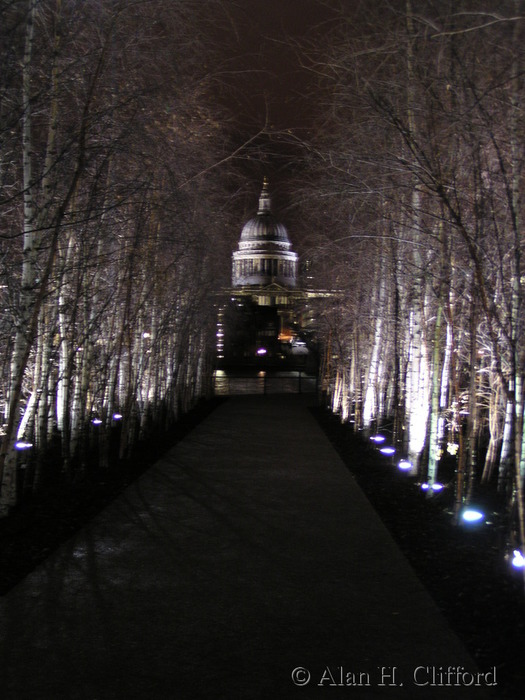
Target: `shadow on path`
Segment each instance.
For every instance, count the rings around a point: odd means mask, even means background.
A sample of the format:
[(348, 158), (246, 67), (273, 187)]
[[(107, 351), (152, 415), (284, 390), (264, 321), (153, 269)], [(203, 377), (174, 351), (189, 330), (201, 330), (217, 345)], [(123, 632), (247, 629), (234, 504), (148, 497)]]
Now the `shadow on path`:
[(102, 700), (142, 698), (156, 700), (327, 698), (331, 697), (386, 698), (485, 698), (483, 687), (415, 686), (414, 671), (418, 682), (432, 681), (431, 670), (451, 666), (475, 671), (474, 663), (454, 636), (379, 519), (311, 415), (302, 395), (230, 398), (94, 520), (0, 601), (0, 641), (3, 700)]

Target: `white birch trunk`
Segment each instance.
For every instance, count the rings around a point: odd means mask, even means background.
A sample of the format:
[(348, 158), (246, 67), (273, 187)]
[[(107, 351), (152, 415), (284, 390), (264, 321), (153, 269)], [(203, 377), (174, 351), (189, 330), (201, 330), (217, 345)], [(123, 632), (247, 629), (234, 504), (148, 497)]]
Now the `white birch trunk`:
[(66, 431), (69, 407), (69, 397), (71, 382), (71, 347), (69, 337), (68, 319), (66, 312), (67, 307), (68, 269), (72, 261), (74, 245), (72, 235), (69, 235), (62, 265), (62, 278), (60, 282), (57, 303), (59, 340), (59, 347), (57, 387), (56, 411), (57, 427), (60, 433), (67, 439)]
[(5, 516), (17, 501), (16, 484), (17, 456), (14, 447), (17, 430), (15, 425), (18, 421), (19, 402), (27, 345), (30, 341), (29, 335), (31, 315), (33, 310), (36, 280), (37, 240), (35, 229), (35, 209), (32, 155), (33, 147), (31, 102), (32, 92), (31, 69), (34, 40), (34, 27), (36, 11), (36, 0), (29, 0), (22, 71), (22, 167), (24, 194), (23, 199), (23, 255), (21, 285), (19, 301), (19, 317), (17, 325), (11, 362), (11, 378), (7, 417), (13, 426), (2, 449), (3, 462), (0, 478), (0, 517)]
[(379, 375), (380, 353), (382, 349), (382, 329), (383, 325), (382, 316), (379, 314), (376, 318), (373, 346), (367, 380), (363, 410), (363, 426), (366, 430), (370, 428), (373, 420), (377, 418), (377, 398)]
[(451, 320), (447, 320), (445, 345), (441, 378), (439, 406), (441, 415), (440, 415), (438, 435), (441, 442), (444, 438), (445, 432), (445, 421), (442, 412), (449, 406), (449, 401), (452, 350), (453, 346), (453, 329)]
[(511, 400), (507, 400), (506, 405), (504, 426), (500, 457), (499, 474), (499, 489), (504, 489), (510, 475), (510, 471), (512, 467), (513, 441), (512, 439), (513, 429), (513, 405)]
[(413, 466), (413, 473), (417, 473), (421, 454), (425, 446), (429, 408), (429, 371), (420, 313), (416, 307), (411, 313), (411, 333), (408, 368), (406, 412), (408, 427), (408, 456)]
[(384, 351), (383, 338), (384, 318), (386, 314), (386, 278), (385, 271), (387, 267), (386, 257), (382, 247), (379, 263), (376, 269), (376, 284), (378, 288), (377, 299), (374, 305), (373, 311), (375, 315), (374, 336), (365, 392), (365, 397), (363, 409), (363, 428), (369, 429), (373, 420), (377, 420), (380, 411), (379, 404), (379, 395), (381, 384), (381, 371), (384, 366), (381, 362), (381, 356)]
[[(432, 388), (429, 439), (428, 481), (431, 487), (437, 480), (439, 459), (441, 455), (440, 450), (441, 445), (439, 431), (441, 385), (440, 378), (440, 362), (441, 322), (443, 312), (441, 302), (439, 302), (434, 335), (434, 347), (432, 369)], [(431, 488), (428, 493), (433, 493)]]

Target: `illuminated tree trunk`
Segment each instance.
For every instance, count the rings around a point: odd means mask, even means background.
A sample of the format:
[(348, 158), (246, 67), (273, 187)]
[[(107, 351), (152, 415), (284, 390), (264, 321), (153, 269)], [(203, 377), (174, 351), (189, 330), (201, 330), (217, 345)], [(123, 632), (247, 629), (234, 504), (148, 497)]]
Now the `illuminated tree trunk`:
[(343, 367), (338, 364), (336, 370), (333, 392), (332, 397), (332, 412), (339, 414), (341, 409), (342, 394), (342, 390), (344, 379), (344, 371)]
[(421, 311), (416, 308), (411, 311), (409, 362), (408, 367), (407, 392), (407, 404), (406, 408), (408, 419), (408, 453), (409, 459), (412, 463), (414, 472), (418, 471), (420, 458), (425, 445), (429, 407), (429, 373), (426, 347), (422, 326)]
[[(10, 408), (6, 433), (0, 453), (0, 517), (8, 514), (10, 507), (16, 503), (16, 454), (14, 448), (18, 410), (27, 364), (36, 338), (40, 311), (46, 299), (53, 270), (62, 223), (78, 185), (85, 163), (86, 139), (91, 103), (102, 63), (100, 59), (87, 90), (75, 142), (76, 150), (67, 184), (57, 200), (52, 185), (55, 176), (54, 167), (60, 160), (55, 153), (58, 108), (56, 54), (58, 45), (58, 32), (55, 37), (55, 49), (53, 57), (46, 150), (44, 160), (44, 170), (39, 181), (41, 197), (37, 228), (36, 203), (36, 181), (33, 171), (32, 157), (35, 146), (33, 139), (31, 105), (31, 68), (33, 48), (36, 1), (30, 0), (27, 25), (24, 57), (22, 69), (23, 83), (23, 124), (22, 128), (24, 240), (19, 321), (16, 333), (12, 362)], [(36, 265), (40, 244), (36, 228), (46, 231), (46, 249), (37, 275)]]
[(50, 311), (45, 304), (42, 308), (42, 329), (37, 342), (42, 345), (41, 360), (43, 372), (42, 372), (41, 393), (39, 399), (37, 413), (37, 423), (35, 433), (35, 444), (38, 452), (41, 454), (47, 449), (49, 406), (53, 403), (49, 391), (49, 386), (51, 375), (51, 367), (50, 360), (51, 356), (54, 331), (54, 324), (51, 319), (50, 315)]
[(382, 386), (382, 380), (381, 371), (384, 367), (381, 360), (384, 350), (383, 332), (384, 320), (386, 313), (386, 280), (385, 271), (387, 267), (382, 253), (376, 272), (376, 284), (379, 290), (376, 301), (371, 310), (375, 317), (373, 341), (367, 376), (363, 413), (363, 425), (365, 429), (370, 428), (373, 420), (377, 420), (379, 416), (379, 396)]
[[(501, 447), (503, 432), (503, 426), (502, 415), (504, 415), (504, 408), (501, 398), (502, 391), (500, 378), (497, 376), (492, 376), (489, 382), (490, 386), (489, 416), (488, 420), (489, 428), (489, 442), (486, 454), (482, 477), (482, 482), (488, 482), (491, 480), (498, 458), (501, 453)], [(496, 373), (490, 372), (494, 375)]]
[[(523, 33), (521, 29), (521, 22), (515, 22), (513, 38), (514, 56), (512, 67), (512, 85), (510, 119), (511, 155), (511, 194), (514, 243), (513, 270), (511, 282), (512, 297), (511, 306), (511, 315), (512, 327), (511, 336), (514, 354), (515, 378), (515, 431), (514, 496), (517, 506), (520, 550), (525, 554), (525, 497), (524, 490), (525, 468), (525, 435), (523, 382), (525, 373), (525, 340), (522, 319), (524, 309), (521, 255), (522, 246), (521, 197), (523, 135), (519, 129), (522, 116), (522, 92), (521, 88), (522, 72), (522, 51)], [(517, 15), (523, 11), (523, 3), (519, 0), (515, 0), (515, 8)], [(525, 587), (525, 569), (523, 575), (523, 582)]]
[[(58, 301), (58, 321), (59, 337), (58, 360), (57, 395), (56, 404), (57, 429), (60, 433), (62, 438), (63, 450), (65, 445), (69, 445), (69, 414), (72, 358), (69, 338), (67, 317), (66, 316), (66, 300), (64, 294), (64, 284), (62, 284), (59, 292)], [(63, 455), (65, 472), (69, 470), (69, 446), (67, 450)]]
[(471, 306), (470, 329), (470, 350), (469, 373), (468, 408), (468, 414), (466, 424), (466, 437), (468, 448), (468, 465), (466, 501), (470, 502), (472, 496), (477, 467), (477, 435), (478, 415), (477, 372), (478, 360), (477, 353), (478, 349), (477, 340), (477, 335), (478, 317), (476, 305), (475, 288), (473, 288)]
[(25, 370), (27, 346), (32, 340), (29, 336), (31, 320), (34, 309), (36, 270), (38, 243), (35, 223), (34, 181), (32, 159), (33, 140), (32, 133), (32, 87), (31, 74), (36, 8), (36, 0), (29, 0), (25, 36), (25, 47), (22, 68), (22, 131), (23, 155), (22, 159), (23, 181), (23, 252), (22, 275), (19, 302), (19, 318), (17, 324), (11, 364), (11, 382), (8, 405), (8, 428), (2, 447), (2, 463), (0, 471), (0, 517), (6, 514), (16, 502), (16, 475), (17, 461), (14, 449), (15, 426), (19, 404), (23, 374)]
[[(451, 318), (447, 318), (445, 347), (441, 377), (439, 407), (441, 414), (438, 423), (438, 440), (443, 440), (445, 433), (445, 421), (443, 413), (449, 405), (451, 367), (453, 344), (453, 327)], [(448, 308), (452, 308), (452, 301)], [(450, 292), (449, 297), (452, 296)]]
[[(413, 263), (414, 282), (412, 286), (410, 313), (410, 334), (407, 391), (408, 453), (413, 473), (418, 473), (420, 457), (425, 446), (429, 408), (429, 372), (424, 325), (424, 285), (422, 277), (423, 263), (421, 255), (421, 201), (422, 197), (419, 185), (414, 178), (410, 205), (409, 236), (413, 242), (411, 254)], [(416, 104), (415, 87), (416, 83), (415, 74), (413, 41), (415, 41), (415, 32), (412, 5), (411, 0), (406, 0), (406, 18), (407, 38), (406, 47), (407, 87), (407, 121), (410, 138), (417, 141)]]
[[(429, 453), (427, 481), (431, 487), (437, 480), (439, 459), (441, 455), (440, 430), (440, 413), (441, 379), (442, 375), (441, 366), (441, 334), (443, 311), (443, 307), (441, 301), (439, 301), (434, 332), (434, 340), (432, 370), (432, 387), (429, 438)], [(431, 488), (428, 493), (432, 493)]]

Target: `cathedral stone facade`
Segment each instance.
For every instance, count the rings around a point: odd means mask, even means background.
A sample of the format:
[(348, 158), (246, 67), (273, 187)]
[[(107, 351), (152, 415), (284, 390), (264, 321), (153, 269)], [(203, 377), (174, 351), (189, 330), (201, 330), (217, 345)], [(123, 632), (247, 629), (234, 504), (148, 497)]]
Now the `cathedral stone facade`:
[(237, 288), (248, 288), (259, 287), (263, 288), (269, 285), (281, 286), (285, 289), (292, 289), (297, 286), (298, 264), (298, 256), (292, 249), (287, 230), (283, 224), (276, 220), (271, 211), (271, 202), (268, 190), (268, 183), (265, 177), (261, 194), (259, 198), (259, 206), (256, 216), (248, 220), (243, 227), (237, 251), (233, 252), (232, 267), (232, 287)]
[(222, 308), (219, 316), (218, 339), (218, 358), (221, 365), (254, 365), (292, 367), (304, 365), (309, 354), (303, 336), (303, 318), (308, 295), (300, 284), (298, 255), (293, 251), (286, 227), (272, 214), (268, 183), (265, 177), (260, 195), (257, 213), (243, 225), (237, 249), (232, 253), (232, 284), (229, 295), (229, 302)]

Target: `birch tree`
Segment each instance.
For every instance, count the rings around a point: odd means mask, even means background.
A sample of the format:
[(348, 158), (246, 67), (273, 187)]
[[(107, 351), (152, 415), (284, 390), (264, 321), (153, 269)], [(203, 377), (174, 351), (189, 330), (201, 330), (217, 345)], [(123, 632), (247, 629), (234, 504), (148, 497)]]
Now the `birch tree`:
[[(500, 487), (506, 491), (517, 543), (524, 544), (523, 481), (523, 319), (521, 203), (523, 119), (518, 105), (522, 97), (522, 3), (510, 2), (480, 9), (468, 3), (434, 5), (414, 1), (383, 4), (383, 34), (379, 36), (357, 12), (356, 26), (367, 28), (366, 45), (353, 30), (354, 15), (347, 14), (344, 30), (337, 31), (335, 51), (312, 64), (325, 84), (332, 85), (332, 101), (323, 135), (309, 150), (332, 194), (322, 188), (322, 195), (347, 199), (347, 211), (358, 212), (379, 190), (386, 203), (384, 223), (372, 233), (355, 214), (337, 224), (350, 247), (359, 239), (393, 237), (393, 284), (387, 288), (394, 311), (395, 385), (390, 393), (396, 396), (394, 424), (408, 426), (401, 441), (422, 478), (431, 484), (439, 478), (440, 458), (445, 444), (457, 456), (456, 513), (474, 496), (480, 477), (478, 437), (483, 426), (490, 427), (491, 438), (486, 460), (485, 479), (499, 466)], [(364, 376), (374, 376), (377, 356), (388, 352), (388, 335), (374, 334), (382, 350), (363, 354)], [(377, 298), (384, 280), (365, 281), (370, 298)], [(366, 422), (378, 411), (368, 390)], [(381, 139), (371, 137), (370, 123), (383, 134)], [(388, 321), (384, 315), (375, 330)], [(480, 40), (488, 50), (479, 52)]]
[(229, 146), (209, 105), (210, 77), (199, 60), (198, 17), (190, 0), (168, 8), (164, 3), (105, 3), (76, 5), (28, 0), (17, 21), (24, 29), (18, 85), (22, 128), (18, 140), (10, 135), (20, 165), (13, 159), (0, 201), (2, 221), (22, 221), (23, 253), (17, 253), (18, 232), (14, 231), (4, 247), (20, 264), (20, 275), (12, 274), (6, 294), (11, 301), (18, 331), (5, 344), (10, 353), (9, 414), (2, 438), (2, 515), (17, 501), (17, 439), (33, 445), (38, 455), (36, 467), (27, 472), (24, 488), (38, 488), (46, 476), (40, 469), (43, 452), (60, 444), (64, 478), (78, 478), (87, 468), (109, 466), (110, 433), (121, 433), (120, 456), (128, 455), (136, 439), (149, 433), (153, 420), (161, 419), (165, 426), (207, 392), (210, 350), (213, 346), (214, 291), (220, 282), (216, 275), (223, 248), (219, 238), (212, 249), (210, 242), (225, 221), (222, 212), (213, 211), (213, 202), (225, 194), (212, 170), (226, 158), (223, 149)]

